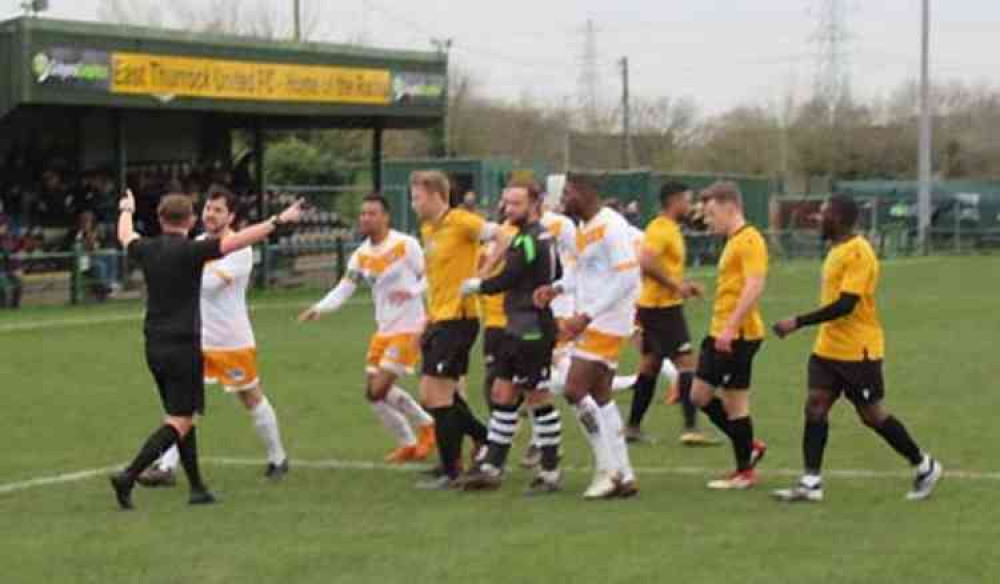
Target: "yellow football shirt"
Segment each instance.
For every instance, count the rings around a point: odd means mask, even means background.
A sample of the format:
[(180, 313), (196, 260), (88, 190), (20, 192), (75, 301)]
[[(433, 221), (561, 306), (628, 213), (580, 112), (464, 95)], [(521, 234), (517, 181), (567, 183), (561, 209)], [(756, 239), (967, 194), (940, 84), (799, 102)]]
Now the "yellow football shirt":
[(849, 240), (836, 245), (830, 250), (824, 263), (821, 297), (823, 307), (836, 301), (842, 293), (857, 295), (861, 299), (850, 315), (824, 323), (820, 326), (813, 353), (824, 358), (843, 361), (880, 360), (884, 355), (884, 337), (882, 327), (876, 311), (875, 294), (880, 272), (878, 259), (868, 240), (861, 236), (855, 236)]
[[(768, 268), (768, 254), (765, 240), (758, 230), (752, 226), (746, 225), (728, 239), (720, 258), (718, 268), (716, 292), (710, 331), (713, 336), (720, 336), (725, 328), (729, 318), (738, 305), (748, 277), (757, 276), (766, 276)], [(760, 340), (764, 338), (764, 326), (758, 305), (754, 306), (746, 315), (737, 332), (737, 337), (746, 340)]]
[[(679, 284), (683, 281), (685, 266), (685, 244), (681, 228), (674, 220), (661, 215), (652, 221), (646, 228), (642, 247), (656, 255), (659, 264), (673, 281)], [(638, 306), (645, 308), (664, 308), (683, 304), (683, 298), (678, 294), (653, 279), (643, 276)]]
[(462, 281), (477, 276), (477, 262), (482, 235), (486, 222), (480, 216), (462, 209), (449, 209), (438, 221), (426, 221), (421, 224), (421, 236), (424, 248), (429, 300), (429, 320), (433, 322), (447, 320), (479, 318), (475, 297), (462, 297), (460, 291)]

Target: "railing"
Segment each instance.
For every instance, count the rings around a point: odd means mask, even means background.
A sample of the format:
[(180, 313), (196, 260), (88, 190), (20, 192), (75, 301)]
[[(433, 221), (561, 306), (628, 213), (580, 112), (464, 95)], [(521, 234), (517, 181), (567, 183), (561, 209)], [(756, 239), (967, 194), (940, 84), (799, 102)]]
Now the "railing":
[[(18, 287), (25, 304), (78, 304), (141, 298), (143, 288), (140, 273), (118, 249), (88, 252), (78, 249), (68, 252), (15, 254), (14, 258), (21, 268), (20, 275), (5, 273), (0, 266), (0, 308), (8, 305)], [(254, 248), (256, 285), (260, 288), (330, 288), (342, 277), (349, 255), (358, 244), (349, 230), (341, 230), (336, 237), (315, 239), (301, 233), (284, 236), (274, 243)], [(881, 257), (891, 259), (925, 254), (983, 254), (1000, 252), (1000, 229), (932, 230), (926, 250), (919, 250), (914, 232), (908, 228), (888, 226), (867, 235)], [(803, 260), (816, 261), (825, 255), (826, 247), (816, 230), (766, 231), (772, 263)], [(692, 266), (714, 265), (724, 245), (722, 238), (696, 233), (686, 235), (688, 264)]]

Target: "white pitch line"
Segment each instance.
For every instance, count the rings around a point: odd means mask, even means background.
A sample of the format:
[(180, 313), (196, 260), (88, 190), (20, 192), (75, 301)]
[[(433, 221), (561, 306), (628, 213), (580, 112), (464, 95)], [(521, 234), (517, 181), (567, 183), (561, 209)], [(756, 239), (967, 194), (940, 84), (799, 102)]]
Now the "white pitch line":
[[(429, 465), (413, 464), (395, 465), (378, 462), (330, 459), (326, 460), (304, 460), (292, 459), (291, 468), (361, 471), (412, 472), (427, 469)], [(0, 495), (46, 486), (78, 482), (120, 470), (124, 464), (110, 466), (15, 482), (0, 485)], [(825, 477), (847, 479), (871, 479), (908, 478), (912, 476), (912, 471), (880, 471), (860, 469), (833, 469), (824, 472)], [(636, 474), (691, 476), (710, 476), (720, 473), (720, 468), (694, 467), (635, 467)], [(972, 481), (1000, 481), (1000, 472), (988, 472), (951, 470), (945, 469), (945, 478)], [(222, 466), (263, 466), (266, 461), (259, 459), (228, 457), (206, 457), (203, 463)], [(765, 476), (798, 477), (802, 470), (764, 468), (761, 472)], [(563, 467), (564, 472), (577, 473), (589, 473), (593, 470), (588, 467)]]
[[(59, 319), (23, 322), (0, 325), (0, 334), (6, 333), (86, 326), (114, 323), (141, 321), (144, 317), (144, 313), (113, 314), (81, 318)], [(308, 306), (309, 302), (275, 302), (251, 305), (250, 309), (251, 313), (259, 311), (267, 311), (280, 309), (303, 308)], [(357, 299), (346, 302), (350, 306), (371, 304), (370, 300), (364, 299)]]
[[(375, 471), (411, 471), (429, 468), (426, 464), (392, 464), (364, 461), (348, 461), (335, 459), (314, 461), (293, 459), (291, 463), (293, 468), (298, 467), (317, 469)], [(858, 469), (833, 469), (824, 472), (824, 476), (837, 478), (860, 479), (908, 478), (913, 476), (913, 471), (881, 471)], [(635, 467), (636, 474), (682, 475), (687, 476), (711, 476), (721, 472), (719, 468), (697, 467)], [(951, 470), (945, 468), (945, 477), (967, 480), (1000, 481), (1000, 472), (986, 472)], [(227, 466), (263, 466), (267, 461), (255, 459), (226, 457), (209, 457), (204, 460), (212, 464)], [(802, 473), (801, 469), (772, 469), (765, 466), (760, 473), (764, 475), (799, 477)], [(594, 470), (590, 467), (570, 467), (562, 467), (564, 472), (579, 473), (589, 473)]]
[(29, 489), (37, 487), (76, 482), (88, 479), (97, 476), (111, 473), (122, 468), (122, 465), (85, 470), (63, 474), (46, 477), (42, 477), (0, 485), (0, 495)]

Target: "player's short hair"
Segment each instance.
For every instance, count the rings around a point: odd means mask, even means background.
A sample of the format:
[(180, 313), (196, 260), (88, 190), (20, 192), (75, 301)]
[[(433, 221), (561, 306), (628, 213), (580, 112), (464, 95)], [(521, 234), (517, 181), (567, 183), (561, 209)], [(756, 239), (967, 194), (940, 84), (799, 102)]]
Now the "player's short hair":
[(375, 203), (380, 205), (384, 213), (389, 214), (391, 211), (390, 205), (387, 199), (382, 195), (378, 193), (372, 193), (362, 198), (362, 204), (367, 203)]
[(540, 185), (533, 180), (523, 179), (516, 179), (509, 181), (506, 187), (508, 189), (523, 189), (527, 192), (529, 199), (532, 203), (537, 203), (541, 198), (542, 193)]
[(176, 227), (184, 226), (194, 215), (193, 204), (191, 199), (188, 195), (177, 193), (170, 193), (163, 197), (159, 203), (157, 210), (158, 219), (165, 224)]
[(449, 179), (443, 172), (432, 170), (416, 171), (411, 174), (410, 183), (411, 187), (420, 187), (430, 192), (438, 195), (445, 201), (451, 204), (451, 185)]
[(206, 199), (208, 201), (214, 201), (223, 200), (228, 211), (233, 214), (237, 213), (239, 203), (238, 199), (234, 193), (228, 189), (224, 187), (216, 185), (209, 189)]
[(589, 194), (597, 194), (599, 191), (598, 182), (598, 178), (590, 174), (586, 174), (578, 172), (571, 172), (567, 174), (566, 181), (567, 183), (571, 183), (579, 190)]
[(736, 183), (729, 181), (717, 181), (701, 192), (701, 197), (705, 202), (712, 201), (719, 203), (723, 203), (734, 204), (742, 208), (742, 195)]
[(836, 216), (841, 226), (848, 229), (853, 229), (857, 222), (860, 212), (858, 204), (852, 197), (842, 194), (835, 194), (829, 198), (828, 203)]
[(668, 181), (660, 188), (659, 198), (662, 205), (666, 205), (671, 198), (684, 193), (690, 190), (690, 187), (685, 183), (677, 181)]

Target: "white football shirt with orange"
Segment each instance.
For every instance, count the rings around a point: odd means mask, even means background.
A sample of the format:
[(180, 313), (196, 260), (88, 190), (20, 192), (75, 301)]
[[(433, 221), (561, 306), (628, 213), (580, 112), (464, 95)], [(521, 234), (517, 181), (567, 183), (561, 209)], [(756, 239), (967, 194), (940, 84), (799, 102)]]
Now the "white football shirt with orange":
[[(386, 238), (377, 245), (367, 238), (350, 257), (345, 276), (334, 290), (313, 307), (323, 313), (336, 311), (354, 292), (358, 284), (365, 282), (370, 286), (374, 302), (377, 331), (371, 340), (366, 360), (369, 374), (381, 369), (400, 375), (412, 372), (419, 358), (419, 337), (423, 330), (426, 320), (423, 292), (426, 288), (424, 255), (417, 241), (412, 237), (391, 229)], [(393, 292), (410, 292), (409, 298), (400, 302), (393, 302)]]
[(253, 266), (253, 249), (246, 248), (214, 261), (207, 263), (203, 272), (200, 305), (205, 380), (211, 383), (221, 383), (227, 392), (245, 391), (259, 386), (255, 338), (249, 318), (246, 295)]
[(635, 302), (640, 284), (639, 269), (632, 232), (626, 220), (614, 210), (603, 208), (590, 220), (579, 227), (577, 235), (577, 261), (574, 281), (569, 288), (562, 284), (563, 290), (572, 289), (576, 300), (576, 312), (590, 317), (590, 325), (576, 341), (573, 351), (574, 357), (600, 362), (616, 370), (621, 351), (632, 331), (635, 309)]
[[(577, 230), (576, 226), (570, 218), (564, 215), (550, 211), (545, 211), (539, 221), (551, 236), (555, 244), (555, 250), (559, 258), (562, 269), (562, 279), (568, 281), (572, 280), (577, 260), (576, 255), (576, 242)], [(556, 320), (567, 319), (573, 315), (575, 308), (574, 297), (569, 294), (563, 294), (554, 299), (550, 306)]]

